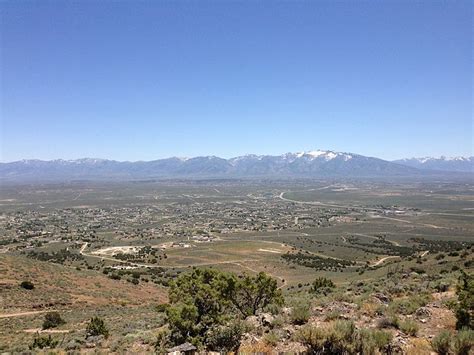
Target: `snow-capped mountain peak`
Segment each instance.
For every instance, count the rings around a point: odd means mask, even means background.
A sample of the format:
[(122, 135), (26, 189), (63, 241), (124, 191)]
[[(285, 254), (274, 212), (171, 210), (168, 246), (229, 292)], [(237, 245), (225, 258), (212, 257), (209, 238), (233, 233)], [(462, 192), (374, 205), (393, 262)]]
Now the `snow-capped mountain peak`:
[(429, 157), (411, 158), (396, 160), (393, 162), (400, 164), (412, 167), (423, 169), (446, 171), (470, 172), (474, 172), (474, 157), (464, 157), (460, 156), (454, 157), (440, 156), (442, 157)]
[(315, 159), (322, 158), (327, 161), (329, 161), (339, 157), (342, 157), (344, 161), (347, 161), (353, 157), (352, 155), (345, 153), (337, 152), (326, 150), (311, 150), (313, 151), (301, 152), (297, 153), (294, 155), (298, 158), (307, 158), (311, 160)]

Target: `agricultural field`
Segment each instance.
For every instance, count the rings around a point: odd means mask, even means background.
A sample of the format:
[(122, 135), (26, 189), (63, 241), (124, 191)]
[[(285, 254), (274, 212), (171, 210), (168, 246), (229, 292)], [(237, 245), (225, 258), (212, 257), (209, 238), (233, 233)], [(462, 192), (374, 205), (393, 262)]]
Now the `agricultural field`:
[[(101, 183), (73, 182), (65, 184), (25, 185), (3, 185), (0, 191), (0, 351), (26, 351), (37, 336), (47, 334), (61, 342), (57, 347), (75, 349), (87, 346), (77, 339), (84, 337), (88, 320), (95, 315), (102, 317), (109, 326), (110, 338), (101, 344), (86, 344), (92, 348), (115, 352), (126, 350), (145, 352), (154, 350), (158, 331), (166, 322), (159, 305), (167, 303), (170, 283), (195, 269), (208, 269), (254, 276), (262, 272), (276, 280), (276, 286), (290, 305), (302, 298), (317, 310), (325, 302), (359, 303), (355, 318), (367, 326), (373, 326), (378, 313), (365, 304), (371, 293), (389, 292), (383, 287), (407, 286), (413, 293), (422, 284), (425, 293), (442, 281), (448, 284), (443, 293), (429, 296), (447, 301), (453, 300), (460, 269), (471, 274), (474, 266), (474, 185), (470, 182), (310, 181), (306, 180), (284, 181), (220, 180), (184, 181), (149, 181), (122, 183)], [(431, 321), (420, 323), (421, 345), (407, 336), (403, 349), (429, 349), (429, 340), (443, 328), (454, 330), (454, 314), (446, 309), (446, 324), (429, 327)], [(337, 300), (311, 296), (312, 283), (319, 278), (330, 279), (339, 291)], [(40, 330), (44, 315), (53, 311), (61, 313), (66, 323), (52, 330)], [(267, 340), (266, 345), (282, 351), (304, 351), (292, 340), (284, 343)], [(26, 281), (34, 284), (34, 289), (26, 289), (19, 284)], [(395, 299), (397, 293), (386, 296)]]

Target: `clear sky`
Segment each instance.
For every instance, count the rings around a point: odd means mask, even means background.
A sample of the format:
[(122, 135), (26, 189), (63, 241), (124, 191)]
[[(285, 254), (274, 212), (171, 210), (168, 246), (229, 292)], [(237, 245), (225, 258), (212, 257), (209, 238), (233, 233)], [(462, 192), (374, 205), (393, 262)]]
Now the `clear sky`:
[(424, 0), (348, 1), (158, 1), (0, 1), (1, 63), (1, 143), (0, 157), (2, 161), (36, 158), (42, 159), (94, 157), (122, 160), (149, 160), (172, 156), (214, 155), (228, 157), (246, 154), (278, 154), (319, 148), (358, 153), (388, 159), (432, 155), (473, 155), (473, 131), (472, 2)]

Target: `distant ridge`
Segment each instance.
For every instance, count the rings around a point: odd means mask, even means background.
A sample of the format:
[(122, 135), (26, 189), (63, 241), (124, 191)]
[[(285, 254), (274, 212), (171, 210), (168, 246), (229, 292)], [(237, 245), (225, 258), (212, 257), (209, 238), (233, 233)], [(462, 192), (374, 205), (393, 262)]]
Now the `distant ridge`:
[[(181, 158), (175, 157), (150, 161), (140, 161), (132, 162), (90, 158), (71, 160), (53, 160), (49, 161), (35, 160), (24, 160), (8, 163), (0, 163), (0, 179), (12, 181), (59, 181), (84, 179), (89, 180), (117, 180), (179, 178), (303, 178), (326, 177), (382, 177), (423, 175), (423, 171), (408, 160), (391, 162), (376, 158), (352, 153), (338, 152), (327, 150), (315, 150), (306, 152), (288, 153), (281, 155), (248, 155), (225, 159), (214, 156), (205, 156), (190, 158)], [(465, 158), (470, 160), (472, 167), (472, 158)]]
[(437, 158), (433, 157), (413, 158), (396, 160), (392, 162), (420, 169), (424, 169), (440, 171), (467, 172), (474, 172), (474, 157), (448, 157), (442, 156)]

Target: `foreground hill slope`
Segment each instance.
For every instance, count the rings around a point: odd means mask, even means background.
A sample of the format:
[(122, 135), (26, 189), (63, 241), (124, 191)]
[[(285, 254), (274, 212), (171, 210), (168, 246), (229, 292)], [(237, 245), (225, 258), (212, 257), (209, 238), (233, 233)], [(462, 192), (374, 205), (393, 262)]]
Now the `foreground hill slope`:
[[(0, 350), (25, 350), (25, 345), (30, 344), (34, 333), (40, 331), (46, 312), (56, 311), (60, 313), (67, 323), (57, 329), (47, 330), (46, 334), (60, 334), (64, 341), (63, 346), (67, 345), (68, 339), (73, 339), (77, 334), (85, 331), (86, 323), (92, 317), (98, 315), (105, 317), (109, 320), (109, 326), (118, 329), (132, 329), (145, 321), (153, 324), (155, 316), (153, 309), (156, 305), (167, 301), (167, 291), (150, 283), (142, 283), (135, 285), (129, 282), (113, 280), (95, 270), (79, 269), (52, 263), (34, 260), (28, 257), (0, 255), (0, 272), (1, 276), (0, 287)], [(29, 290), (19, 286), (24, 281), (29, 281), (33, 283), (34, 289)], [(10, 334), (14, 330), (15, 335)]]

